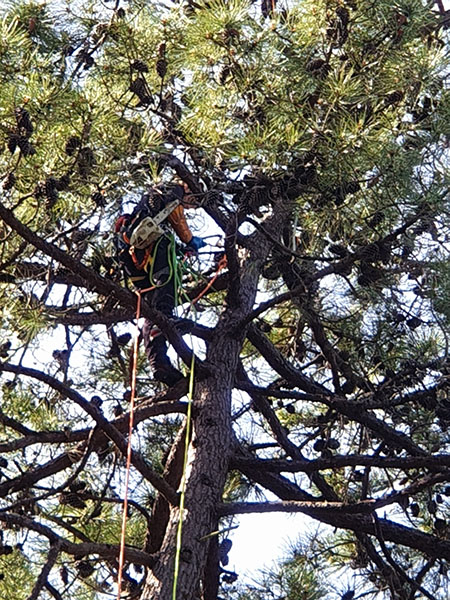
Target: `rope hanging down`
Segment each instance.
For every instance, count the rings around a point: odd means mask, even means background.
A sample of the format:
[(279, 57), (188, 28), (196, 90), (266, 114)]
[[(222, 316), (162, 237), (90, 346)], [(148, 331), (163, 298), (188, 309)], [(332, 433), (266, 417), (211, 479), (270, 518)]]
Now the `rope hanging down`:
[[(158, 286), (154, 285), (142, 290), (137, 290), (136, 328), (134, 341), (131, 380), (131, 389), (127, 451), (123, 508), (119, 555), (119, 560), (117, 582), (117, 600), (120, 600), (122, 589), (122, 574), (124, 565), (127, 517), (128, 509), (128, 497), (132, 450), (132, 437), (134, 422), (134, 417), (139, 341), (139, 320), (141, 312), (141, 302), (142, 294), (153, 290)], [(190, 433), (191, 411), (193, 395), (194, 371), (194, 355), (193, 353), (190, 371), (188, 401), (187, 425), (183, 475), (183, 479), (180, 502), (180, 516), (177, 534), (177, 542), (173, 591), (173, 599), (175, 600), (176, 594), (181, 546), (182, 518), (184, 507), (185, 481), (184, 477), (187, 461), (187, 452)], [(215, 274), (202, 291), (191, 303), (191, 307), (212, 287), (222, 269), (227, 266), (226, 257), (222, 257)]]
[[(131, 389), (128, 436), (127, 453), (125, 477), (125, 486), (123, 506), (122, 523), (120, 542), (119, 559), (117, 582), (117, 600), (120, 600), (122, 584), (122, 573), (124, 564), (125, 552), (126, 524), (127, 524), (128, 502), (129, 478), (130, 473), (132, 450), (132, 435), (134, 423), (134, 411), (136, 391), (137, 368), (138, 358), (139, 336), (139, 322), (141, 307), (141, 289), (137, 293), (136, 327), (133, 351), (133, 359), (131, 379)], [(154, 288), (150, 288), (142, 291), (149, 291)]]

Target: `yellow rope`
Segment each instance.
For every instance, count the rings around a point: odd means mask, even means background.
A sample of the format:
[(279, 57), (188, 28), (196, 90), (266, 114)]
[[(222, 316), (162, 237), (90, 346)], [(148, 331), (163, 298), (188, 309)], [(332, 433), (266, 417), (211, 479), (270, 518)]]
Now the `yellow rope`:
[(194, 354), (193, 352), (191, 364), (189, 384), (188, 397), (188, 407), (186, 419), (186, 437), (184, 454), (183, 471), (180, 500), (179, 513), (179, 518), (177, 531), (175, 560), (173, 585), (172, 592), (172, 600), (176, 600), (176, 596), (178, 580), (180, 561), (182, 534), (182, 528), (184, 508), (186, 483), (186, 471), (190, 436), (192, 407), (194, 380)]

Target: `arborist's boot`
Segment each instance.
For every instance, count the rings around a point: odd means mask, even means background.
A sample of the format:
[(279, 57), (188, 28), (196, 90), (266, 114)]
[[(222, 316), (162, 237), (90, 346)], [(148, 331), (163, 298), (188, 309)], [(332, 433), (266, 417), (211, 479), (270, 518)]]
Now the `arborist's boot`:
[(165, 361), (159, 361), (155, 363), (155, 367), (153, 367), (153, 376), (155, 380), (163, 383), (171, 387), (175, 385), (184, 378), (181, 372), (172, 365), (167, 357), (165, 357)]
[(149, 362), (153, 372), (153, 376), (155, 380), (164, 383), (170, 387), (173, 386), (180, 381), (183, 377), (182, 373), (175, 368), (171, 363), (167, 355), (167, 343), (163, 336), (160, 333), (151, 339), (149, 344), (146, 343), (146, 349)]

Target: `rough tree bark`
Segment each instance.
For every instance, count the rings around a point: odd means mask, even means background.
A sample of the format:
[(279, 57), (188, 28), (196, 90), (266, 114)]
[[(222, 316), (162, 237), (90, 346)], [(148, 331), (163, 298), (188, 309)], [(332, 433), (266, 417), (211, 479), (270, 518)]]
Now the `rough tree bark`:
[[(182, 519), (182, 538), (177, 590), (177, 599), (190, 600), (199, 596), (198, 581), (205, 582), (209, 548), (211, 537), (217, 526), (218, 512), (232, 452), (233, 438), (231, 426), (231, 399), (242, 346), (246, 332), (244, 327), (237, 333), (237, 328), (254, 306), (261, 269), (271, 247), (271, 242), (260, 232), (255, 232), (251, 238), (245, 256), (232, 275), (239, 280), (238, 292), (235, 296), (231, 285), (227, 300), (227, 305), (215, 329), (215, 336), (210, 342), (205, 361), (211, 370), (212, 375), (197, 384), (194, 395), (193, 427), (185, 476), (185, 510), (181, 516), (179, 506), (172, 506), (164, 540), (158, 553), (155, 565), (149, 573), (142, 595), (142, 600), (158, 599), (165, 600), (172, 598), (175, 556), (177, 542), (178, 522)], [(270, 230), (280, 231), (290, 212), (289, 204), (284, 204), (279, 200), (267, 225)], [(219, 574), (217, 565), (216, 579)]]

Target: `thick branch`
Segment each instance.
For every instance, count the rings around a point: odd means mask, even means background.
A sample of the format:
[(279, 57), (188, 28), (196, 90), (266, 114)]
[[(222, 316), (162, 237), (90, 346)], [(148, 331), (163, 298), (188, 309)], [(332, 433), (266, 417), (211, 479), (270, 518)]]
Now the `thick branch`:
[[(113, 441), (125, 457), (127, 453), (127, 443), (125, 439), (115, 426), (106, 419), (98, 408), (86, 400), (77, 392), (58, 380), (37, 370), (8, 364), (3, 364), (4, 370), (34, 378), (47, 384), (65, 396), (73, 401), (94, 419), (100, 429)], [(133, 450), (131, 460), (132, 464), (141, 474), (146, 479), (165, 496), (167, 500), (173, 504), (178, 503), (178, 497), (174, 490), (152, 469), (148, 465), (145, 460), (139, 452)]]
[[(114, 544), (101, 544), (92, 542), (74, 543), (58, 535), (54, 529), (27, 517), (11, 513), (0, 513), (0, 522), (5, 523), (7, 527), (13, 527), (15, 526), (33, 531), (47, 538), (51, 543), (59, 547), (61, 551), (76, 557), (81, 557), (91, 554), (95, 554), (105, 559), (119, 558), (119, 546)], [(147, 553), (137, 549), (125, 546), (125, 560), (150, 567), (154, 564), (153, 557)]]
[[(450, 560), (450, 541), (441, 539), (435, 536), (393, 522), (387, 519), (378, 519), (378, 526), (375, 525), (372, 515), (353, 514), (347, 511), (342, 511), (323, 507), (319, 508), (311, 506), (315, 503), (306, 503), (298, 502), (292, 503), (282, 502), (275, 503), (277, 511), (290, 512), (287, 507), (291, 505), (296, 507), (296, 512), (300, 512), (320, 521), (335, 527), (347, 529), (359, 533), (366, 533), (377, 537), (381, 530), (384, 540), (419, 550), (430, 556)], [(258, 503), (251, 503), (247, 512), (248, 503), (235, 503), (228, 509), (226, 505), (221, 505), (221, 514), (232, 514), (248, 512), (255, 512)], [(265, 504), (261, 504), (260, 512), (270, 512), (270, 508), (266, 509), (262, 508)], [(372, 512), (371, 508), (368, 512)]]
[(291, 460), (273, 459), (245, 458), (237, 455), (232, 458), (231, 463), (232, 468), (242, 468), (278, 472), (299, 472), (310, 473), (317, 471), (331, 469), (336, 469), (348, 466), (366, 466), (384, 468), (396, 468), (404, 470), (413, 470), (422, 468), (437, 469), (446, 469), (450, 468), (450, 455), (419, 456), (407, 457), (388, 457), (357, 455), (339, 456), (337, 455), (330, 458), (322, 458), (311, 460)]
[(249, 325), (247, 336), (249, 340), (261, 354), (271, 367), (282, 377), (297, 387), (306, 392), (313, 394), (329, 394), (330, 392), (323, 386), (312, 381), (289, 363), (282, 355), (280, 351), (276, 348), (264, 334), (260, 332), (254, 324)]

